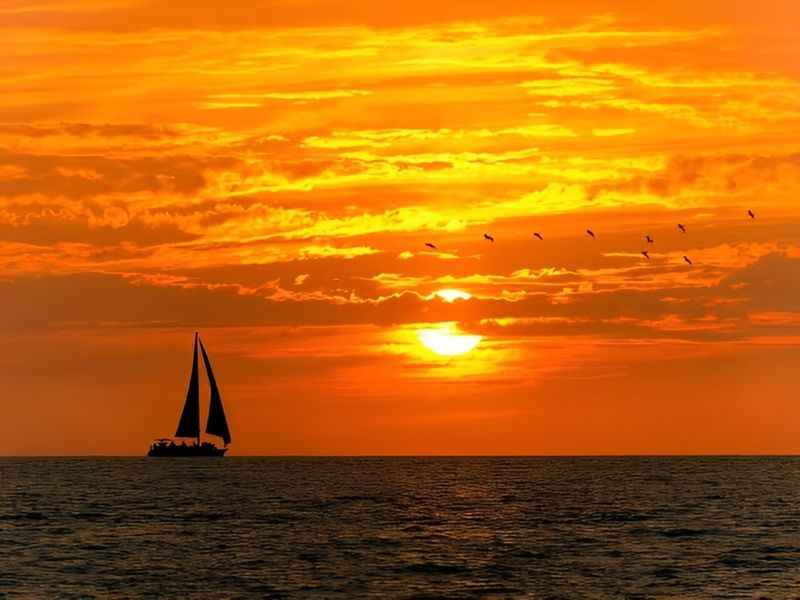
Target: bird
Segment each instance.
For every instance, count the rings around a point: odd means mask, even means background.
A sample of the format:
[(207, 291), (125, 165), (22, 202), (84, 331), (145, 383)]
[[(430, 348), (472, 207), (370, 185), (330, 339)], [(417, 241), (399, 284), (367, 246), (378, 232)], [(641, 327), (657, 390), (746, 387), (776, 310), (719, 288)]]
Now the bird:
[(678, 224), (678, 228), (682, 233), (686, 233), (686, 229), (684, 225), (682, 224)]
[(649, 262), (650, 258), (648, 252), (649, 251), (642, 251), (641, 253)]
[(543, 241), (543, 237), (540, 233), (536, 232), (532, 234), (534, 235), (533, 236)]
[(683, 256), (683, 260), (688, 264), (691, 266), (693, 264), (691, 260), (686, 256)]
[(654, 243), (654, 241), (649, 234), (645, 236), (647, 243)]
[(491, 242), (493, 242), (495, 241), (493, 237), (489, 234), (488, 233), (484, 233), (483, 237), (487, 240)]
[(755, 219), (755, 215), (752, 210), (748, 210), (748, 213), (747, 213), (750, 217), (751, 219)]
[(435, 244), (428, 242), (426, 242), (425, 245), (426, 246), (434, 250), (438, 249), (437, 248)]
[(587, 229), (586, 232), (590, 237), (595, 238), (595, 234), (594, 233), (591, 229)]

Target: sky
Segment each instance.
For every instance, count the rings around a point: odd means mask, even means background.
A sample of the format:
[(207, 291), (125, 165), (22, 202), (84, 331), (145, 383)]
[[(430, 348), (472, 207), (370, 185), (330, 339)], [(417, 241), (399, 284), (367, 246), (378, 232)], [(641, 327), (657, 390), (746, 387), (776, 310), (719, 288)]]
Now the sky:
[(215, 367), (237, 454), (671, 454), (800, 452), (797, 369), (800, 358), (800, 70), (799, 5), (792, 0), (663, 2), (566, 0), (556, 3), (505, 0), (381, 3), (372, 1), (4, 0), (0, 13), (0, 454), (143, 454), (153, 438), (173, 435), (186, 391), (194, 330), (200, 332)]

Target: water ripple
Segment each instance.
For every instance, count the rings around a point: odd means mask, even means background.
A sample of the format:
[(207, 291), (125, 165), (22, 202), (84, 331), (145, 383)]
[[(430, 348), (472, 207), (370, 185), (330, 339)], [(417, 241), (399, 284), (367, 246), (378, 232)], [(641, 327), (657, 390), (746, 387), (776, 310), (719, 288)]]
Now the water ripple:
[(83, 459), (0, 459), (0, 598), (524, 598), (537, 600), (642, 598), (798, 598), (800, 587), (800, 458), (425, 458), (259, 459), (230, 457), (223, 460)]

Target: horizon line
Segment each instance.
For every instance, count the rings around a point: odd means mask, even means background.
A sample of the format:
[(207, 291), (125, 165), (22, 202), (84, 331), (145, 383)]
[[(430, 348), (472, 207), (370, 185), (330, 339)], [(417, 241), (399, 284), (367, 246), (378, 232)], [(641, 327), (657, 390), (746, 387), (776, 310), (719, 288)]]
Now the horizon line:
[[(771, 458), (800, 458), (800, 453), (653, 453), (619, 454), (608, 453), (604, 454), (426, 454), (419, 454), (239, 454), (229, 455), (224, 458), (286, 458), (309, 459), (321, 458), (344, 459), (361, 458), (365, 459), (376, 458)], [(0, 454), (0, 460), (7, 459), (52, 459), (63, 458), (67, 459), (130, 458), (149, 458), (142, 454)]]

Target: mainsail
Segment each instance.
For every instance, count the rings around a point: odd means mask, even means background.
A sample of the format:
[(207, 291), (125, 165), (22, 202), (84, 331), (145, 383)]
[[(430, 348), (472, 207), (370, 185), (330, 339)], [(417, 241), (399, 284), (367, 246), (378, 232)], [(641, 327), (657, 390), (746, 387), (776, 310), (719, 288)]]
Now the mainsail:
[(211, 394), (209, 412), (205, 433), (220, 436), (223, 440), (226, 446), (231, 440), (230, 434), (221, 398), (213, 373), (210, 361), (201, 340), (200, 346), (209, 382)]
[(200, 434), (199, 390), (198, 365), (198, 357), (197, 353), (198, 337), (196, 332), (194, 344), (192, 370), (189, 382), (186, 399), (175, 436), (178, 437), (188, 437), (199, 438)]

